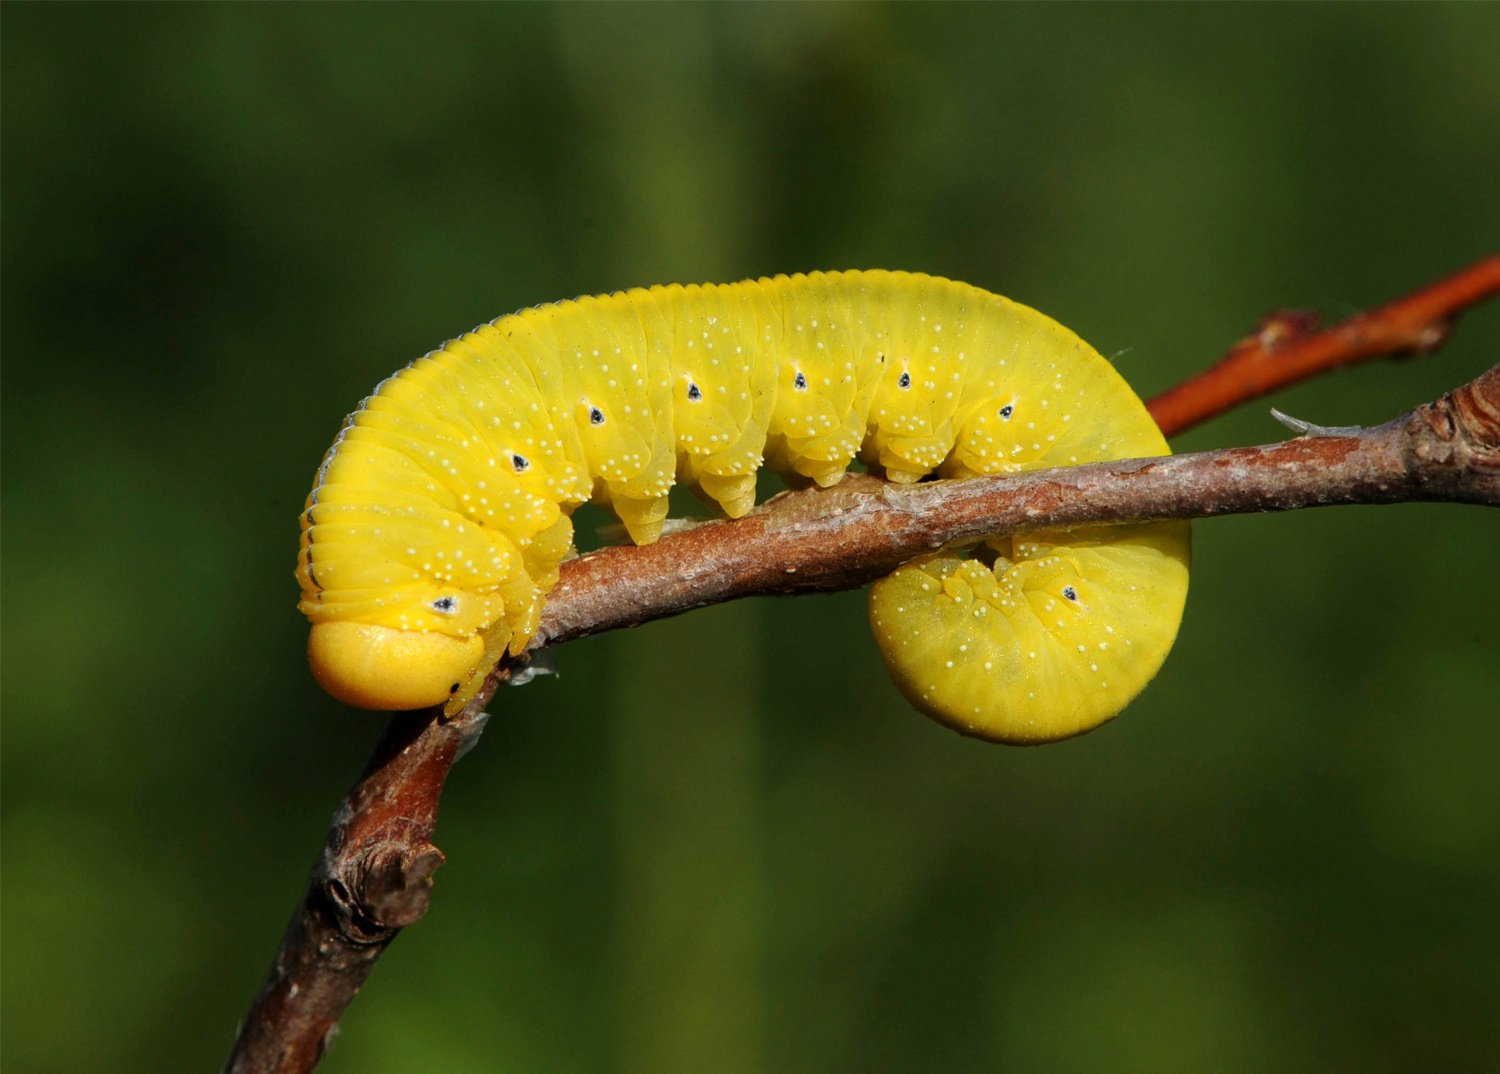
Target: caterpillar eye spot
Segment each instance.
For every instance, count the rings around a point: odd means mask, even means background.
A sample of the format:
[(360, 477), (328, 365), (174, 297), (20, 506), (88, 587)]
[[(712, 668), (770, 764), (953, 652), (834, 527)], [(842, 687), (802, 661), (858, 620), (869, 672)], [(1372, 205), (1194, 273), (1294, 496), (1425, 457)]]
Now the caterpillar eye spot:
[(605, 419), (603, 412), (599, 409), (595, 407), (590, 409), (589, 414), (589, 420), (592, 425), (604, 425)]
[(525, 457), (518, 454), (513, 454), (512, 459), (513, 468), (518, 473), (525, 472), (529, 467), (529, 462)]
[(455, 611), (457, 602), (453, 596), (444, 596), (431, 602), (430, 607), (435, 611), (445, 614), (450, 614)]
[(695, 402), (701, 401), (702, 395), (701, 389), (694, 382), (689, 382), (687, 393), (688, 401)]
[(911, 386), (911, 378), (909, 372), (903, 372), (898, 379), (898, 387), (904, 390), (909, 390)]
[(1014, 413), (1014, 408), (1012, 404), (1006, 404), (998, 412), (1000, 419), (1008, 421)]
[(450, 687), (448, 691), (450, 695), (457, 693), (460, 687), (461, 683), (453, 683)]
[(807, 381), (805, 375), (799, 371), (795, 374), (793, 385), (795, 389), (801, 391), (807, 389)]
[(1073, 586), (1069, 585), (1063, 588), (1062, 593), (1064, 597), (1070, 601), (1077, 602), (1078, 598), (1077, 592)]

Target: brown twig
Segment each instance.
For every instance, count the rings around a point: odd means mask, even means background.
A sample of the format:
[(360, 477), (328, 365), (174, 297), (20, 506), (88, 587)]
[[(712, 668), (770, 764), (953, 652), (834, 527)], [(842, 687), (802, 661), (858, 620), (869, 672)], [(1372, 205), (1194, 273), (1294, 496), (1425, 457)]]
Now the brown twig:
[(395, 934), (426, 912), (433, 873), (445, 858), (431, 842), (442, 787), (454, 762), (476, 741), (486, 719), (481, 702), (450, 720), (434, 719), (434, 711), (398, 713), (390, 719), (362, 775), (333, 816), (323, 853), (315, 864), (301, 902), (284, 935), (271, 971), (238, 1033), (225, 1072), (303, 1072), (312, 1070), (328, 1049), (340, 1017)]
[(1471, 384), (1387, 424), (1348, 436), (1309, 436), (1273, 445), (1069, 467), (1025, 474), (897, 486), (866, 475), (850, 475), (831, 489), (782, 494), (743, 520), (705, 524), (647, 547), (608, 547), (565, 565), (562, 578), (547, 602), (537, 644), (551, 644), (644, 622), (744, 596), (841, 590), (865, 585), (919, 554), (989, 535), (1153, 519), (1188, 519), (1342, 504), (1442, 501), (1500, 505), (1500, 365)]
[[(855, 474), (831, 489), (785, 494), (739, 522), (709, 523), (645, 547), (606, 548), (566, 564), (544, 612), (538, 643), (552, 644), (750, 594), (852, 588), (931, 548), (991, 533), (1154, 518), (1187, 518), (1333, 504), (1431, 500), (1500, 504), (1500, 369), (1499, 365), (1471, 384), (1386, 425), (1353, 436), (1305, 437), (1282, 444), (899, 488)], [(341, 805), (270, 973), (244, 1021), (225, 1069), (233, 1074), (309, 1072), (321, 1058), (341, 1016), (391, 939), (426, 910), (433, 873), (444, 859), (431, 842), (441, 790), (453, 762), (478, 739), (492, 692), (513, 670), (503, 664), (467, 709), (450, 720), (431, 710), (392, 717), (363, 776)], [(1220, 392), (1225, 407), (1239, 399)], [(1365, 316), (1380, 322), (1383, 310)]]
[(1253, 335), (1240, 341), (1214, 366), (1151, 399), (1146, 405), (1162, 430), (1169, 437), (1238, 405), (1310, 377), (1373, 358), (1430, 353), (1447, 340), (1458, 313), (1500, 291), (1500, 258), (1499, 254), (1479, 262), (1447, 278), (1372, 311), (1360, 313), (1331, 328), (1317, 332), (1318, 316), (1304, 311), (1277, 311), (1264, 320)]

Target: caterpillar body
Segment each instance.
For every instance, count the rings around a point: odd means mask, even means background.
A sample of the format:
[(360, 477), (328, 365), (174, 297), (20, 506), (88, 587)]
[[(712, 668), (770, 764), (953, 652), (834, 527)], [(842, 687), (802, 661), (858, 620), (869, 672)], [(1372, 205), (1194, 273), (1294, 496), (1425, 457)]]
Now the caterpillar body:
[[(661, 286), (538, 306), (480, 326), (386, 379), (349, 419), (325, 457), (303, 513), (299, 575), (313, 671), (326, 690), (350, 704), (388, 710), (465, 703), (503, 652), (518, 653), (536, 633), (542, 606), (572, 545), (571, 511), (589, 499), (612, 509), (638, 544), (660, 536), (672, 484), (683, 481), (735, 518), (750, 510), (761, 465), (798, 480), (833, 485), (856, 457), (891, 481), (912, 483), (931, 473), (959, 477), (1168, 453), (1166, 443), (1144, 407), (1108, 362), (1066, 328), (1030, 308), (965, 284), (919, 274), (867, 271), (780, 276), (724, 285)], [(892, 678), (914, 706), (964, 733), (1014, 743), (1045, 742), (1083, 732), (1117, 714), (1154, 676), (1174, 640), (1186, 594), (1190, 539), (1187, 523), (1165, 522), (991, 539), (976, 550), (943, 552), (908, 563), (872, 588), (870, 620)]]

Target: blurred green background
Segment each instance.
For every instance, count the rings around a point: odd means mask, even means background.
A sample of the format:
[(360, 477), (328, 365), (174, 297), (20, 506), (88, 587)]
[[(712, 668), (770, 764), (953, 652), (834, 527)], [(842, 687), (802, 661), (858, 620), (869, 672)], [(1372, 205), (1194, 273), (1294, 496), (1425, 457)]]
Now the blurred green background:
[[(3, 6), (3, 1047), (7, 1072), (215, 1070), (267, 966), (335, 805), (362, 765), (381, 722), (323, 698), (305, 670), (294, 580), (297, 516), (317, 462), (345, 413), (386, 373), (477, 322), (537, 301), (655, 282), (717, 280), (816, 268), (894, 266), (958, 277), (1040, 307), (1109, 353), (1144, 396), (1199, 370), (1276, 306), (1311, 306), (1337, 318), (1451, 272), (1500, 246), (1500, 6), (96, 6), (10, 4)], [(564, 648), (561, 678), (502, 693), (484, 741), (453, 773), (437, 837), (448, 856), (429, 916), (397, 941), (348, 1015), (326, 1071), (1389, 1071), (1500, 1066), (1500, 639), (1500, 512), (1416, 505), (1200, 522), (1193, 593), (1178, 648), (1154, 686), (1115, 724), (1062, 746), (1020, 751), (967, 741), (911, 713), (884, 677), (857, 595), (739, 603)], [(1353, 371), (1283, 392), (1276, 405), (1321, 424), (1378, 423), (1471, 377), (1500, 357), (1500, 306), (1474, 311), (1439, 355)], [(1258, 403), (1178, 439), (1180, 450), (1284, 438)]]

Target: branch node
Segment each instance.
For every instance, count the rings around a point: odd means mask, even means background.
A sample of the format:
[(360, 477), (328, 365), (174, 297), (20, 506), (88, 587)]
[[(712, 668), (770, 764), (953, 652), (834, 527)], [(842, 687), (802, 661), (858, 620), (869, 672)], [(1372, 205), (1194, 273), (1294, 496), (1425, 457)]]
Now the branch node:
[(1441, 347), (1450, 337), (1452, 330), (1452, 321), (1444, 318), (1424, 324), (1416, 333), (1412, 345), (1400, 356), (1411, 357), (1419, 357), (1427, 355)]
[(1455, 489), (1467, 501), (1500, 506), (1500, 363), (1475, 380), (1412, 412), (1404, 421), (1408, 447), (1416, 477), (1425, 485)]
[(1314, 311), (1282, 309), (1271, 312), (1259, 323), (1253, 335), (1243, 340), (1236, 348), (1247, 347), (1257, 347), (1268, 355), (1277, 351), (1314, 333), (1322, 322), (1320, 316)]
[[(418, 920), (425, 912), (429, 904), (433, 873), (446, 861), (440, 850), (429, 843), (414, 846), (382, 848), (355, 865), (356, 875), (362, 874), (361, 897), (351, 905), (345, 890), (346, 904), (350, 906), (349, 920), (363, 932), (371, 935), (369, 942), (384, 942), (396, 931)], [(329, 882), (330, 889), (342, 886), (336, 878)]]
[(1500, 364), (1474, 380), (1444, 397), (1441, 403), (1451, 408), (1453, 419), (1461, 434), (1477, 454), (1479, 464), (1491, 468), (1500, 466)]

